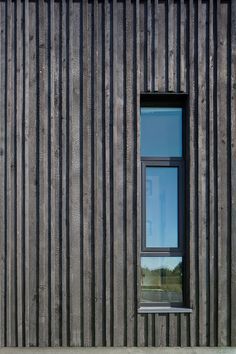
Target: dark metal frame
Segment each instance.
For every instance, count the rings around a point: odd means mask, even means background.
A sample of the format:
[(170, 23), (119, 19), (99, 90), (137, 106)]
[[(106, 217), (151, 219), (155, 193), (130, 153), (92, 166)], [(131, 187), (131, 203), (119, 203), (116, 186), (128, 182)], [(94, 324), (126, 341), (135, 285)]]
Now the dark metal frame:
[[(183, 181), (184, 171), (183, 173), (184, 168), (184, 164), (182, 160), (178, 159), (179, 160), (169, 159), (165, 159), (160, 160), (155, 158), (155, 159), (143, 158), (142, 161), (142, 252), (149, 252), (151, 251), (157, 253), (162, 253), (160, 254), (166, 253), (168, 256), (171, 252), (177, 255), (183, 252), (183, 235), (184, 229), (183, 231), (184, 226), (183, 221), (184, 215), (184, 211), (182, 207), (184, 204), (184, 188)], [(173, 247), (167, 248), (161, 247), (155, 248), (157, 247), (146, 247), (146, 190), (145, 186), (146, 182), (146, 167), (176, 167), (178, 170), (178, 247)]]
[[(141, 248), (140, 257), (162, 257), (166, 256), (171, 257), (182, 257), (182, 285), (183, 303), (148, 303), (140, 302), (140, 307), (180, 307), (187, 306), (188, 299), (187, 296), (188, 288), (187, 283), (188, 273), (186, 265), (187, 252), (186, 251), (186, 224), (185, 219), (186, 201), (185, 184), (186, 180), (185, 176), (186, 152), (186, 125), (187, 94), (149, 94), (141, 94), (141, 107), (153, 107), (182, 108), (182, 157), (141, 157), (141, 179), (142, 183), (141, 187), (142, 191), (141, 196), (142, 200), (141, 205), (142, 229)], [(174, 248), (160, 248), (146, 247), (146, 171), (146, 167), (153, 167), (151, 166), (168, 167), (178, 167), (178, 247)]]

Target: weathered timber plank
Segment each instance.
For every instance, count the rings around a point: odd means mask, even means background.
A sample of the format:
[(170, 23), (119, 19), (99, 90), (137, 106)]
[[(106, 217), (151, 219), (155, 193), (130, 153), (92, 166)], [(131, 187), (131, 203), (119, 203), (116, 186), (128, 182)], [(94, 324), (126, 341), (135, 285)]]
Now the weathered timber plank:
[(68, 237), (69, 237), (67, 225), (68, 225), (67, 214), (68, 201), (67, 194), (67, 165), (68, 161), (67, 150), (67, 142), (68, 112), (67, 99), (69, 99), (67, 89), (68, 81), (69, 79), (67, 69), (68, 58), (67, 55), (67, 47), (69, 39), (68, 37), (67, 22), (67, 12), (68, 10), (66, 1), (62, 1), (60, 11), (61, 20), (60, 39), (60, 71), (61, 69), (60, 78), (61, 99), (60, 108), (60, 141), (59, 143), (60, 149), (60, 207), (61, 249), (61, 294), (62, 320), (61, 324), (62, 338), (62, 346), (68, 346), (68, 330), (67, 301), (68, 291), (67, 287), (68, 283), (67, 281), (68, 273), (67, 265), (68, 257)]
[(112, 64), (112, 54), (110, 50), (111, 36), (111, 5), (108, 0), (104, 1), (104, 52), (103, 72), (104, 88), (104, 134), (105, 134), (103, 142), (105, 144), (104, 148), (105, 178), (105, 227), (104, 231), (106, 236), (105, 241), (105, 281), (106, 285), (105, 292), (105, 321), (106, 325), (105, 332), (105, 346), (111, 346), (112, 342), (113, 330), (112, 317), (113, 319), (112, 302), (112, 240), (112, 217), (110, 211), (112, 207), (112, 140), (112, 121), (111, 123), (112, 118), (110, 113), (111, 99), (111, 71), (106, 69)]
[(36, 278), (37, 276), (37, 261), (36, 257), (37, 253), (36, 248), (36, 225), (37, 221), (36, 208), (36, 202), (37, 186), (38, 180), (36, 174), (36, 97), (36, 69), (35, 71), (36, 63), (36, 30), (35, 26), (36, 18), (36, 4), (29, 2), (28, 6), (29, 8), (29, 63), (32, 63), (29, 66), (29, 103), (30, 101), (29, 110), (29, 197), (29, 217), (30, 221), (29, 228), (29, 294), (30, 298), (29, 309), (29, 346), (37, 345), (37, 302), (38, 299)]
[(227, 199), (228, 195), (228, 188), (227, 184), (228, 178), (228, 173), (227, 134), (227, 31), (225, 30), (227, 27), (227, 3), (221, 3), (220, 0), (217, 4), (217, 88), (217, 98), (218, 102), (217, 107), (217, 176), (218, 202), (218, 346), (228, 346), (228, 323), (229, 307), (227, 291), (228, 291), (227, 254), (227, 241), (229, 236), (228, 233), (227, 223), (228, 203)]
[[(132, 15), (132, 5), (130, 1), (127, 1), (125, 5), (126, 20), (125, 27), (125, 40), (126, 46), (125, 50), (126, 56), (125, 60), (126, 62), (126, 71), (125, 75), (126, 79), (126, 91), (125, 96), (126, 108), (126, 123), (124, 128), (126, 132), (125, 150), (126, 170), (126, 248), (126, 267), (127, 271), (126, 282), (126, 292), (127, 300), (126, 314), (127, 318), (126, 322), (127, 326), (127, 346), (134, 346), (134, 329), (135, 323), (134, 318), (136, 309), (134, 305), (134, 299), (135, 293), (134, 286), (136, 286), (134, 283), (134, 244), (133, 237), (135, 237), (133, 233), (133, 221), (134, 217), (133, 198), (134, 180), (133, 176), (134, 160), (134, 122), (132, 113), (133, 97), (133, 73), (134, 71), (132, 57), (133, 59), (133, 51), (132, 40), (133, 36)], [(130, 14), (130, 16), (126, 15)]]
[(58, 22), (57, 18), (58, 14), (58, 5), (53, 2), (49, 2), (49, 20), (50, 30), (48, 35), (50, 36), (50, 50), (49, 54), (50, 68), (50, 93), (51, 91), (50, 100), (50, 201), (51, 205), (50, 212), (50, 265), (51, 269), (50, 282), (50, 296), (51, 300), (50, 307), (50, 342), (53, 347), (59, 345), (59, 286), (58, 288), (59, 280), (59, 253), (58, 230), (58, 210), (57, 206), (58, 200), (58, 60), (55, 59), (58, 58), (58, 38), (57, 34), (58, 28)]
[(216, 65), (215, 64), (216, 59), (214, 33), (215, 26), (214, 9), (214, 1), (210, 1), (209, 4), (209, 89), (209, 154), (209, 216), (210, 220), (209, 225), (209, 282), (210, 288), (209, 297), (209, 309), (210, 313), (209, 326), (209, 342), (210, 346), (216, 346), (216, 330), (215, 332), (216, 324), (216, 261), (215, 252), (217, 243), (216, 238), (217, 233), (216, 220), (216, 205), (217, 201), (216, 188), (216, 148), (216, 139), (215, 135), (216, 123), (216, 114), (215, 93), (216, 89), (214, 84), (215, 80)]
[(22, 316), (23, 312), (22, 307), (22, 233), (23, 229), (22, 224), (22, 157), (22, 147), (23, 143), (22, 134), (22, 100), (23, 96), (22, 83), (23, 78), (22, 46), (22, 41), (23, 27), (21, 26), (22, 20), (22, 4), (17, 2), (15, 10), (16, 21), (14, 38), (16, 42), (15, 47), (15, 110), (14, 117), (15, 115), (15, 153), (16, 175), (15, 180), (16, 206), (16, 225), (15, 223), (16, 231), (16, 265), (17, 273), (16, 271), (17, 282), (16, 286), (17, 306), (16, 313), (17, 329), (17, 342), (18, 346), (23, 346), (22, 329)]
[(93, 43), (92, 47), (93, 51), (93, 88), (92, 99), (93, 101), (94, 147), (94, 217), (95, 221), (94, 226), (94, 249), (95, 255), (94, 272), (95, 279), (94, 283), (95, 305), (95, 346), (103, 346), (105, 337), (105, 328), (104, 299), (105, 289), (104, 283), (105, 273), (105, 240), (104, 235), (105, 197), (105, 190), (103, 181), (105, 177), (104, 144), (105, 132), (104, 120), (105, 88), (103, 62), (105, 53), (104, 52), (104, 20), (104, 4), (96, 2), (94, 2), (93, 14), (94, 20), (93, 24), (94, 32)]
[[(166, 66), (167, 64), (166, 60), (167, 56), (166, 54), (167, 46), (166, 44), (167, 40), (167, 34), (163, 35), (158, 36), (158, 52), (157, 50), (158, 56), (157, 60), (158, 62), (157, 70), (158, 72), (158, 90), (163, 92), (166, 91), (167, 87), (166, 88), (167, 76), (166, 78), (167, 70)], [(160, 2), (159, 4), (158, 2), (158, 24), (157, 29), (158, 33), (165, 33), (167, 17), (166, 16), (166, 5), (164, 2)]]
[(152, 26), (151, 28), (152, 22), (152, 15), (151, 0), (148, 0), (144, 2), (146, 7), (146, 9), (144, 13), (145, 19), (144, 17), (145, 30), (144, 28), (145, 34), (144, 40), (145, 42), (145, 65), (144, 67), (146, 71), (146, 75), (145, 90), (147, 91), (151, 91), (152, 87), (152, 59), (152, 49), (151, 44)]
[(81, 186), (80, 182), (81, 178), (81, 153), (80, 149), (81, 139), (81, 114), (80, 107), (81, 98), (80, 81), (76, 78), (80, 77), (80, 53), (81, 30), (78, 34), (78, 31), (81, 27), (80, 3), (73, 2), (71, 6), (73, 15), (72, 20), (73, 33), (72, 46), (73, 50), (72, 73), (73, 88), (72, 93), (72, 115), (70, 135), (71, 139), (71, 155), (70, 178), (70, 252), (70, 306), (70, 322), (71, 330), (70, 334), (71, 338), (70, 346), (81, 346), (81, 335), (82, 331), (81, 314), (81, 269), (81, 260), (80, 256), (81, 252), (80, 232), (82, 223), (81, 220)]
[(114, 329), (114, 346), (125, 346), (125, 268), (124, 264), (125, 260), (125, 225), (123, 216), (126, 209), (125, 202), (125, 196), (124, 192), (126, 187), (125, 178), (124, 151), (124, 99), (125, 95), (124, 88), (124, 75), (120, 73), (124, 73), (124, 19), (123, 15), (124, 11), (124, 3), (116, 3), (113, 13), (115, 16), (115, 7), (116, 9), (117, 19), (114, 23), (114, 41), (116, 37), (116, 60), (114, 80), (114, 86), (116, 86), (113, 98), (115, 102), (115, 112), (113, 126), (113, 150), (114, 168), (113, 172), (114, 198), (114, 273)]
[(180, 346), (179, 345), (179, 314), (169, 314), (168, 319), (168, 334), (169, 338), (168, 339), (168, 345), (172, 347)]
[(153, 2), (154, 10), (153, 8), (154, 14), (153, 13), (154, 18), (153, 31), (154, 40), (153, 38), (154, 45), (153, 52), (154, 50), (153, 73), (154, 77), (153, 80), (154, 84), (153, 85), (153, 91), (158, 91), (158, 84), (159, 80), (158, 73), (158, 64), (159, 66), (158, 59), (158, 44), (159, 40), (158, 23), (159, 19), (158, 18), (158, 6), (159, 8), (158, 0), (157, 0)]
[(46, 54), (47, 47), (44, 28), (46, 24), (46, 18), (45, 4), (40, 2), (37, 9), (38, 23), (38, 36), (37, 40), (38, 50), (38, 60), (37, 67), (38, 73), (38, 85), (39, 95), (37, 104), (38, 106), (38, 113), (37, 120), (39, 120), (38, 125), (38, 159), (39, 169), (38, 173), (39, 183), (38, 199), (39, 207), (38, 215), (39, 229), (38, 241), (39, 245), (39, 250), (38, 285), (39, 298), (38, 309), (39, 322), (38, 327), (38, 346), (48, 346), (48, 265), (47, 263), (48, 259), (47, 255), (48, 247), (48, 208), (47, 199), (48, 187), (47, 183), (48, 179), (48, 174), (47, 170), (48, 166), (48, 154), (47, 149), (48, 135), (48, 128), (47, 123), (48, 113), (47, 96), (48, 90), (47, 83)]
[(0, 71), (0, 117), (1, 115), (0, 124), (0, 152), (1, 150), (0, 159), (0, 201), (1, 205), (0, 212), (0, 254), (1, 252), (0, 261), (0, 293), (1, 297), (0, 302), (0, 346), (5, 346), (6, 311), (6, 307), (5, 305), (6, 297), (5, 298), (6, 291), (5, 277), (6, 267), (6, 256), (5, 252), (6, 238), (6, 226), (5, 222), (6, 212), (6, 201), (5, 188), (6, 178), (5, 169), (7, 156), (6, 155), (6, 131), (5, 126), (6, 128), (5, 109), (6, 111), (5, 102), (5, 87), (6, 69), (5, 46), (5, 39), (6, 35), (5, 24), (6, 19), (5, 14), (6, 8), (6, 3), (1, 2), (0, 5), (0, 25), (1, 29), (0, 38), (0, 58), (1, 62)]
[(83, 54), (83, 101), (82, 105), (83, 109), (83, 318), (84, 316), (83, 329), (83, 346), (92, 346), (92, 338), (91, 323), (92, 319), (91, 312), (91, 288), (92, 284), (91, 281), (92, 277), (91, 270), (91, 202), (90, 198), (91, 188), (91, 93), (89, 85), (91, 85), (91, 71), (89, 70), (91, 63), (91, 57), (87, 54), (91, 44), (90, 39), (89, 17), (90, 15), (87, 2), (83, 2), (82, 10), (83, 12), (83, 42), (82, 46)]
[(177, 31), (176, 20), (176, 13), (177, 13), (176, 9), (176, 5), (173, 0), (168, 0), (168, 19), (167, 17), (168, 25), (168, 77), (168, 91), (172, 92), (177, 90), (176, 89), (176, 47), (177, 39), (176, 35)]
[(181, 0), (180, 3), (180, 54), (180, 59), (179, 57), (180, 63), (180, 91), (185, 93), (187, 89), (186, 85), (187, 81), (187, 31), (187, 6), (184, 0)]
[(189, 92), (189, 116), (188, 131), (187, 133), (189, 137), (188, 148), (188, 152), (189, 170), (187, 178), (188, 178), (189, 218), (187, 229), (189, 232), (189, 255), (190, 269), (189, 273), (191, 274), (189, 287), (190, 305), (193, 310), (192, 314), (190, 316), (191, 323), (190, 324), (190, 345), (194, 347), (197, 343), (197, 312), (196, 299), (197, 295), (196, 282), (196, 226), (196, 214), (195, 210), (196, 196), (196, 129), (195, 117), (196, 115), (195, 108), (196, 93), (195, 70), (195, 50), (194, 43), (195, 45), (194, 10), (194, 5), (193, 1), (189, 1), (189, 35), (188, 39), (189, 47), (188, 51), (189, 55), (189, 80), (188, 84)]
[(236, 3), (234, 0), (231, 5), (231, 75), (230, 79), (231, 89), (231, 149), (231, 212), (231, 342), (231, 346), (236, 346), (236, 305), (235, 301), (236, 287), (236, 256), (235, 252), (236, 250), (236, 186), (235, 182), (236, 178), (236, 143), (235, 145), (236, 137), (236, 87), (235, 83), (236, 71)]
[(29, 216), (30, 212), (29, 209), (30, 197), (29, 193), (30, 189), (29, 182), (29, 120), (29, 55), (29, 5), (27, 0), (24, 4), (24, 54), (23, 52), (24, 58), (24, 101), (24, 142), (23, 140), (24, 148), (24, 208), (23, 208), (25, 217), (24, 224), (24, 283), (23, 287), (24, 291), (24, 301), (23, 299), (24, 307), (24, 345), (29, 347), (30, 340), (29, 336), (30, 308), (30, 299), (29, 276), (30, 267), (29, 262), (29, 235), (30, 223)]
[(199, 345), (203, 346), (207, 346), (207, 266), (207, 254), (208, 250), (207, 241), (207, 207), (208, 203), (207, 196), (208, 191), (207, 178), (208, 178), (207, 171), (207, 122), (208, 116), (207, 118), (206, 85), (206, 11), (205, 4), (198, 2), (198, 69), (201, 68), (201, 71), (198, 70), (198, 105), (197, 109), (198, 113), (198, 190), (198, 262), (199, 285), (198, 283), (199, 291), (198, 297), (199, 305)]

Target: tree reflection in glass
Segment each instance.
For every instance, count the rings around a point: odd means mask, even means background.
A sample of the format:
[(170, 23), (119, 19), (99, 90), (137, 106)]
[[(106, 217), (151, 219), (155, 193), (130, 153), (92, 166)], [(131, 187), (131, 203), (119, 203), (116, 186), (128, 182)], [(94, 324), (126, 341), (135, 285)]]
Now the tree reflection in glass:
[(141, 302), (156, 303), (183, 303), (182, 292), (182, 257), (141, 257)]

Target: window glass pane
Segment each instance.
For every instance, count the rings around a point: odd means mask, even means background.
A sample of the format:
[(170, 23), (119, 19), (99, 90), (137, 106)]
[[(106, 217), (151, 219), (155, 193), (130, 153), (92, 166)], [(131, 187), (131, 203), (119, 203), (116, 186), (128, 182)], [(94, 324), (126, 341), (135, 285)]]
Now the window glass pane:
[(178, 171), (178, 167), (147, 167), (146, 170), (146, 247), (178, 247)]
[(182, 286), (182, 257), (141, 257), (141, 302), (145, 302), (150, 303), (154, 302), (163, 303), (183, 303)]
[(161, 157), (182, 157), (182, 108), (154, 108), (146, 107), (141, 109), (141, 156), (152, 157), (152, 156)]

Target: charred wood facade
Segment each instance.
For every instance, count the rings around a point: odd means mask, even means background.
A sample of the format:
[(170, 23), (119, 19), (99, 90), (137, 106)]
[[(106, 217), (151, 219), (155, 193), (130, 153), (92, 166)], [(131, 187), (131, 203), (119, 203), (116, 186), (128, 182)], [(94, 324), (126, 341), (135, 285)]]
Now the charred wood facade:
[[(236, 346), (236, 80), (236, 1), (205, 0), (87, 1), (0, 1), (0, 285), (0, 346)], [(193, 312), (189, 314), (138, 314), (141, 229), (140, 112), (140, 93), (186, 93), (188, 97), (188, 111), (186, 119), (187, 163), (186, 187), (187, 193), (186, 237), (189, 272), (189, 298)]]

